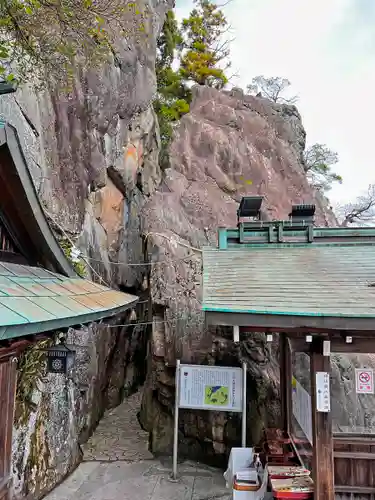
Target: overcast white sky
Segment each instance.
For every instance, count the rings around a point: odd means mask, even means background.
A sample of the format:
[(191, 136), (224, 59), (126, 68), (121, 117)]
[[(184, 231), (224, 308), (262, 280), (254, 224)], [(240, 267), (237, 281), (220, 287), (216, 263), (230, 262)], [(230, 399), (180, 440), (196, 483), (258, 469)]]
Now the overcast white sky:
[[(231, 47), (231, 58), (233, 69), (240, 75), (236, 83), (244, 88), (257, 75), (286, 77), (293, 83), (293, 93), (299, 95), (298, 107), (301, 113), (306, 131), (308, 144), (325, 143), (339, 154), (340, 160), (335, 170), (344, 177), (344, 182), (330, 191), (329, 196), (333, 203), (349, 201), (366, 189), (369, 183), (375, 183), (375, 171), (373, 161), (375, 145), (375, 0), (233, 0), (224, 8), (228, 21), (232, 26), (235, 39)], [(191, 0), (176, 0), (177, 17), (185, 17), (193, 5)]]

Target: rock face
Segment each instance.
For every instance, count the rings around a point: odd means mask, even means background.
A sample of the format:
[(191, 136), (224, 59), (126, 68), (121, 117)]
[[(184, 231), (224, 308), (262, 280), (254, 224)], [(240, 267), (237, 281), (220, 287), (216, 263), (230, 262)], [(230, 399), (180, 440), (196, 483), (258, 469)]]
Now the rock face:
[(356, 378), (355, 369), (369, 369), (373, 370), (375, 366), (375, 355), (371, 354), (353, 354), (344, 356), (336, 354), (332, 356), (332, 404), (333, 426), (334, 432), (375, 434), (375, 394), (356, 394)]
[(69, 376), (45, 373), (44, 365), (38, 362), (44, 341), (25, 353), (20, 362), (13, 437), (14, 499), (29, 498), (39, 498), (70, 473), (81, 459), (80, 444), (86, 441), (104, 413), (105, 408), (114, 407), (141, 382), (143, 374), (139, 372), (140, 361), (145, 355), (143, 333), (136, 330), (132, 333), (125, 327), (114, 326), (128, 321), (128, 315), (124, 315), (106, 324), (94, 324), (79, 330), (70, 329), (67, 336), (67, 343), (74, 346), (76, 353), (76, 363)]
[[(144, 294), (147, 268), (139, 265), (144, 259), (140, 212), (147, 197), (154, 192), (162, 179), (158, 163), (159, 129), (151, 104), (156, 85), (155, 76), (156, 40), (161, 29), (166, 11), (172, 7), (172, 0), (137, 0), (132, 3), (135, 12), (125, 13), (122, 28), (129, 36), (119, 35), (114, 41), (114, 60), (98, 71), (78, 70), (70, 93), (49, 86), (37, 95), (26, 86), (13, 95), (2, 96), (0, 103), (0, 118), (16, 127), (27, 162), (47, 215), (57, 234), (72, 239), (85, 255), (87, 277), (139, 295)], [(32, 393), (31, 410), (18, 405), (14, 429), (14, 468), (15, 498), (38, 498), (63, 478), (80, 460), (79, 442), (85, 442), (106, 408), (117, 404), (143, 381), (147, 343), (146, 326), (120, 329), (94, 326), (71, 333), (71, 341), (79, 351), (79, 372), (68, 381), (43, 375)], [(138, 320), (147, 317), (147, 294), (137, 310)], [(119, 319), (118, 324), (129, 322), (129, 316)], [(20, 366), (19, 380), (24, 374)]]
[[(357, 394), (356, 389), (356, 369), (373, 370), (375, 365), (375, 356), (372, 354), (349, 354), (345, 355), (333, 353), (331, 357), (331, 368), (332, 372), (331, 381), (331, 408), (333, 428), (333, 432), (338, 434), (342, 433), (363, 434), (375, 434), (375, 394)], [(308, 355), (305, 353), (293, 353), (292, 360), (293, 374), (298, 381), (311, 397), (310, 362)]]
[[(324, 200), (313, 193), (303, 172), (302, 155), (305, 145), (305, 134), (298, 111), (294, 106), (278, 105), (264, 99), (244, 95), (240, 91), (220, 92), (210, 88), (196, 87), (190, 113), (182, 119), (171, 148), (171, 168), (167, 170), (159, 189), (151, 195), (142, 212), (146, 231), (154, 233), (148, 244), (154, 264), (150, 276), (150, 288), (155, 320), (146, 388), (141, 415), (143, 424), (151, 433), (152, 450), (156, 453), (169, 453), (172, 445), (172, 409), (174, 397), (174, 369), (176, 358), (180, 357), (184, 362), (216, 364), (235, 363), (246, 360), (249, 368), (248, 443), (258, 442), (263, 424), (272, 426), (278, 423), (279, 408), (278, 404), (279, 376), (277, 359), (261, 333), (244, 343), (241, 353), (233, 350), (230, 332), (205, 329), (200, 309), (201, 295), (201, 255), (198, 249), (205, 245), (216, 244), (218, 226), (236, 226), (236, 210), (243, 195), (264, 195), (263, 220), (286, 219), (293, 203), (316, 203), (316, 221), (318, 225), (336, 225), (335, 216), (328, 209)], [(221, 412), (181, 412), (181, 451), (195, 457), (215, 460), (227, 452), (228, 448), (240, 441), (240, 425), (236, 417), (229, 417)], [(163, 233), (163, 237), (154, 234)]]
[[(16, 127), (30, 169), (50, 222), (58, 234), (70, 237), (85, 255), (87, 276), (141, 296), (142, 303), (137, 311), (138, 321), (152, 319), (153, 325), (145, 368), (147, 327), (140, 326), (123, 332), (115, 329), (72, 332), (72, 343), (78, 345), (81, 353), (81, 371), (72, 382), (48, 378), (35, 388), (33, 411), (18, 414), (15, 422), (14, 455), (15, 490), (18, 500), (30, 494), (37, 498), (70, 471), (81, 457), (76, 440), (85, 441), (106, 407), (114, 405), (147, 375), (140, 419), (150, 434), (151, 449), (156, 453), (170, 453), (172, 444), (172, 411), (174, 396), (174, 367), (178, 356), (185, 362), (233, 364), (246, 359), (249, 367), (248, 443), (257, 441), (263, 424), (274, 425), (278, 419), (278, 365), (274, 349), (267, 344), (262, 333), (256, 334), (238, 351), (233, 348), (230, 333), (224, 329), (206, 330), (200, 309), (201, 293), (201, 246), (216, 243), (217, 226), (234, 224), (238, 203), (244, 194), (264, 195), (264, 219), (286, 217), (292, 203), (316, 201), (317, 223), (323, 225), (335, 224), (334, 215), (325, 208), (325, 200), (315, 197), (305, 179), (302, 162), (305, 134), (296, 108), (276, 105), (258, 98), (246, 97), (239, 91), (221, 92), (205, 88), (196, 88), (191, 112), (182, 119), (171, 148), (171, 168), (162, 173), (157, 162), (160, 143), (157, 120), (150, 103), (155, 87), (156, 37), (172, 1), (136, 0), (139, 11), (148, 13), (145, 19), (146, 39), (133, 36), (116, 41), (116, 58), (99, 73), (87, 71), (78, 74), (70, 95), (50, 87), (36, 97), (27, 87), (12, 96), (3, 96), (0, 101), (0, 116)], [(239, 419), (222, 413), (187, 412), (181, 416), (181, 452), (213, 462), (223, 458), (229, 446), (238, 442)], [(145, 259), (152, 261), (152, 266), (141, 266)]]

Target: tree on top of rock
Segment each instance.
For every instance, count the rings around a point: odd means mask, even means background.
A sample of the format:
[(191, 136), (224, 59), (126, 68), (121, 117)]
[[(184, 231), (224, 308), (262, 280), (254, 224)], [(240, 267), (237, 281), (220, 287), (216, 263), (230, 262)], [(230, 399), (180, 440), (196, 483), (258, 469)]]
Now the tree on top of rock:
[(162, 168), (167, 168), (169, 165), (169, 157), (168, 150), (172, 137), (173, 131), (172, 124), (181, 118), (181, 116), (189, 111), (189, 103), (191, 99), (190, 91), (186, 86), (179, 71), (172, 68), (177, 54), (177, 46), (182, 43), (182, 37), (173, 11), (169, 11), (166, 16), (162, 31), (158, 39), (157, 46), (156, 71), (157, 89), (155, 98), (153, 102), (154, 109), (157, 115), (160, 129), (161, 145), (161, 150), (159, 156), (159, 162)]
[(163, 100), (166, 104), (177, 99), (189, 99), (190, 94), (188, 91), (178, 70), (173, 69), (173, 64), (176, 57), (177, 48), (182, 42), (182, 37), (173, 11), (168, 11), (162, 30), (157, 42), (156, 72), (157, 84), (157, 90), (158, 98)]
[(338, 162), (338, 157), (337, 153), (331, 150), (325, 144), (315, 144), (304, 151), (304, 168), (309, 181), (314, 188), (323, 191), (328, 191), (332, 186), (332, 182), (337, 182), (342, 183), (342, 177), (332, 171), (332, 166)]
[(366, 192), (358, 197), (355, 201), (340, 205), (336, 207), (336, 210), (341, 226), (346, 227), (350, 225), (363, 226), (374, 223), (375, 219), (375, 185), (370, 184)]
[(150, 17), (147, 9), (140, 9), (134, 1), (108, 0), (104, 2), (93, 0), (0, 0), (0, 77), (5, 80), (32, 81), (39, 84), (46, 79), (60, 81), (73, 74), (77, 64), (85, 64), (91, 67), (108, 59), (112, 52), (111, 39), (114, 32), (118, 33), (125, 37), (147, 37), (146, 19)]
[(196, 7), (191, 11), (190, 15), (187, 19), (183, 19), (181, 30), (184, 38), (181, 47), (182, 51), (180, 57), (180, 71), (182, 78), (189, 82), (193, 82), (201, 85), (205, 85), (220, 89), (224, 87), (228, 80), (225, 72), (228, 67), (227, 58), (229, 54), (229, 41), (223, 39), (223, 35), (228, 31), (229, 27), (226, 19), (223, 13), (216, 4), (208, 0), (194, 0)]
[(247, 90), (248, 94), (255, 95), (269, 99), (276, 103), (289, 104), (294, 104), (298, 101), (298, 96), (285, 97), (285, 91), (291, 86), (291, 82), (287, 79), (278, 77), (273, 77), (267, 78), (261, 75), (262, 76), (257, 76), (253, 79), (251, 84), (247, 86)]

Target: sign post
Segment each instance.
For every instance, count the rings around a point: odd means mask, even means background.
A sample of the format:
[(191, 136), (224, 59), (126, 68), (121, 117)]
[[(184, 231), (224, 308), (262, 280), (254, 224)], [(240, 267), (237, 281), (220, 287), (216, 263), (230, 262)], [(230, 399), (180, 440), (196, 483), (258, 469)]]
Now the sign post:
[(246, 421), (247, 417), (246, 406), (246, 402), (247, 380), (247, 367), (246, 363), (243, 363), (242, 366), (243, 378), (242, 389), (243, 393), (242, 398), (242, 438), (241, 443), (242, 447), (246, 447)]
[(178, 428), (179, 406), (180, 392), (179, 388), (180, 378), (179, 373), (180, 375), (180, 360), (177, 360), (176, 366), (175, 387), (175, 393), (174, 426), (174, 430), (173, 453), (173, 468), (172, 477), (175, 481), (177, 478), (177, 467), (178, 445)]
[(242, 447), (246, 447), (246, 363), (243, 363), (242, 368), (232, 367), (226, 367), (203, 365), (188, 365), (182, 364), (177, 360), (176, 367), (175, 388), (176, 386), (175, 401), (174, 426), (173, 461), (172, 479), (177, 480), (178, 444), (178, 421), (180, 408), (219, 411), (224, 411), (242, 413), (242, 424), (241, 435)]

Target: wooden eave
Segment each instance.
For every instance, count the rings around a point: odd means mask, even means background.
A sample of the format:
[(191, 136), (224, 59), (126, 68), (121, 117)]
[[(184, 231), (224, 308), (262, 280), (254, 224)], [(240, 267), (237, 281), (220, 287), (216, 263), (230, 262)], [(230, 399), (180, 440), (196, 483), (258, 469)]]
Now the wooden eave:
[(62, 274), (69, 277), (77, 276), (76, 272), (65, 255), (48, 223), (43, 210), (24, 156), (16, 130), (13, 126), (6, 124), (0, 127), (0, 178), (1, 192), (0, 209), (11, 223), (19, 246), (29, 265), (40, 265), (48, 269)]

